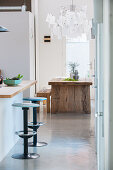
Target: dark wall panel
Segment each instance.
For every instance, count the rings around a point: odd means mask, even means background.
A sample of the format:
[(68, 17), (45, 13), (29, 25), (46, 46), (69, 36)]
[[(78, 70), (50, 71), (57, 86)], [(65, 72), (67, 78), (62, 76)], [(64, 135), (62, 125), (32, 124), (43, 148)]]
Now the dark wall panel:
[[(24, 0), (0, 0), (0, 6), (21, 6), (24, 2)], [(31, 0), (26, 0), (27, 10), (27, 11), (31, 11)]]

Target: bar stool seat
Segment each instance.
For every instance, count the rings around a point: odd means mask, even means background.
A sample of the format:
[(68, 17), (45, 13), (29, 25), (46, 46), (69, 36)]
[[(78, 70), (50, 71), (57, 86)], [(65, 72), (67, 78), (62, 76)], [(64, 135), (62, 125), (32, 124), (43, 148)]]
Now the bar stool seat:
[(31, 108), (29, 107), (36, 108), (41, 106), (39, 104), (27, 103), (16, 103), (12, 104), (12, 106), (16, 107), (27, 108)]
[[(32, 130), (37, 132), (37, 129), (41, 126), (45, 124), (46, 123), (41, 122), (37, 122), (37, 111), (34, 107), (33, 110), (33, 122), (30, 122), (28, 125), (29, 128), (34, 129)], [(45, 142), (38, 142), (37, 139), (37, 133), (33, 138), (33, 142), (31, 142), (30, 141), (29, 146), (34, 147), (40, 147), (45, 146), (48, 144)], [(41, 102), (42, 101), (47, 100), (47, 98), (43, 97), (27, 97), (29, 98), (24, 98), (23, 100), (32, 102), (33, 103)]]
[(12, 158), (17, 159), (35, 159), (39, 157), (40, 157), (40, 155), (36, 153), (28, 153), (28, 138), (30, 138), (34, 136), (36, 136), (37, 132), (36, 134), (36, 131), (28, 131), (28, 112), (29, 108), (34, 108), (32, 109), (36, 108), (36, 109), (40, 106), (39, 104), (29, 103), (15, 103), (11, 106), (16, 107), (21, 107), (23, 111), (23, 121), (24, 129), (23, 131), (19, 131), (15, 133), (19, 136), (19, 137), (24, 138), (24, 153), (22, 154), (16, 154), (12, 155)]
[(28, 101), (35, 102), (47, 100), (47, 98), (41, 97), (27, 97), (29, 98), (25, 98), (22, 100)]

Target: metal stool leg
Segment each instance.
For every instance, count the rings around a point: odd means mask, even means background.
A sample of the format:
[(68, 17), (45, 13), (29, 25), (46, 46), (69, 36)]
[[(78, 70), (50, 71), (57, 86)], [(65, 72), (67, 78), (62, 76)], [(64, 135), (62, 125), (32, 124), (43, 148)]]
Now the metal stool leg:
[[(33, 142), (31, 142), (30, 141), (29, 146), (34, 147), (40, 147), (45, 146), (48, 144), (45, 142), (38, 142), (37, 139), (37, 134), (33, 136)], [(36, 125), (37, 123), (37, 108), (33, 108), (33, 125)], [(33, 131), (36, 131), (36, 133), (38, 128), (34, 126), (33, 129)], [(35, 103), (37, 102), (32, 102)]]
[[(24, 111), (23, 120), (24, 118), (24, 134), (28, 134), (28, 129), (27, 125), (28, 121), (28, 112), (27, 114), (28, 110), (29, 109), (23, 109)], [(24, 138), (24, 156), (27, 157), (28, 155), (28, 138)]]
[[(33, 125), (36, 125), (37, 123), (37, 108), (33, 108)], [(37, 134), (33, 137), (33, 143), (35, 147), (37, 143)], [(33, 127), (33, 131), (36, 131), (37, 132), (37, 128), (35, 127)]]

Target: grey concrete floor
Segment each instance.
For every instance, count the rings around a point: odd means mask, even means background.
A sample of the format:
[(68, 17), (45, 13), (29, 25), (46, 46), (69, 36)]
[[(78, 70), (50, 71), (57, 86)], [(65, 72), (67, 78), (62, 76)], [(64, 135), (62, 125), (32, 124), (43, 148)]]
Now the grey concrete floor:
[[(42, 109), (41, 112), (38, 117), (39, 120), (42, 120), (47, 122), (47, 124), (41, 127), (40, 128), (38, 133), (39, 139), (39, 141), (43, 141), (48, 142), (48, 145), (44, 147), (33, 148), (29, 147), (29, 152), (35, 152), (39, 154), (40, 154), (40, 158), (32, 160), (18, 160), (11, 158), (11, 155), (15, 153), (22, 153), (23, 151), (22, 139), (18, 142), (10, 152), (0, 164), (0, 170), (97, 170), (96, 165), (95, 143), (95, 139), (91, 129), (92, 121), (91, 115), (83, 114), (65, 113), (59, 114), (47, 115), (46, 112), (42, 115)], [(32, 115), (30, 113), (29, 119), (31, 119)]]

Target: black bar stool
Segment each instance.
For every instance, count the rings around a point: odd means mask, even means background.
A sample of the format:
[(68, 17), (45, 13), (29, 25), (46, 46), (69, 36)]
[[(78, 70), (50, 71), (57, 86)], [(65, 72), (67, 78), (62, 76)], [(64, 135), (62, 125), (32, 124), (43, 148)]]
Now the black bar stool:
[(30, 107), (35, 108), (39, 107), (39, 104), (27, 103), (15, 103), (11, 106), (17, 107), (21, 107), (23, 111), (23, 123), (24, 129), (23, 131), (19, 131), (15, 133), (20, 137), (24, 139), (24, 153), (22, 154), (16, 154), (12, 155), (12, 158), (17, 159), (35, 159), (39, 157), (40, 157), (40, 155), (36, 153), (28, 153), (28, 138), (30, 138), (34, 136), (36, 136), (37, 132), (36, 134), (36, 131), (28, 131), (28, 111)]
[[(28, 125), (29, 128), (33, 129), (33, 131), (35, 131), (37, 133), (38, 128), (46, 123), (42, 122), (37, 122), (37, 108), (33, 108), (33, 122), (30, 122)], [(36, 134), (33, 138), (33, 142), (31, 142), (30, 141), (29, 146), (34, 147), (40, 147), (45, 146), (48, 144), (45, 142), (38, 142), (37, 140), (37, 136)], [(47, 98), (41, 97), (31, 97), (29, 98), (25, 98), (22, 100), (28, 101), (32, 101), (30, 102), (37, 104), (35, 103), (40, 102), (46, 100), (47, 100)]]

